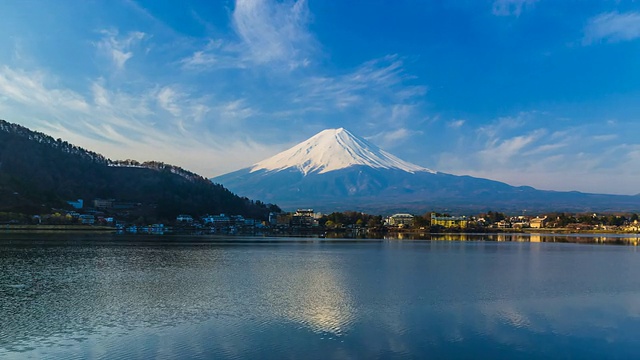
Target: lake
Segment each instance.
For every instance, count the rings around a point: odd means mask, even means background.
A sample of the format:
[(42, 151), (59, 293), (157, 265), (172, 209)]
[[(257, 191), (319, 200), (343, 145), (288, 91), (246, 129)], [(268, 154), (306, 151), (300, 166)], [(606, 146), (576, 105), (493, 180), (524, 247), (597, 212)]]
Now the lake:
[[(453, 238), (433, 235), (435, 240), (337, 240), (305, 238), (170, 237), (64, 234), (0, 234), (0, 359), (150, 359), (196, 358), (237, 359), (251, 358), (352, 359), (372, 358), (501, 359), (624, 359), (640, 357), (640, 251), (634, 246), (565, 243), (560, 238), (502, 242), (488, 234)], [(613, 243), (633, 243), (634, 239), (621, 236), (613, 236)], [(600, 234), (593, 242), (601, 244)]]

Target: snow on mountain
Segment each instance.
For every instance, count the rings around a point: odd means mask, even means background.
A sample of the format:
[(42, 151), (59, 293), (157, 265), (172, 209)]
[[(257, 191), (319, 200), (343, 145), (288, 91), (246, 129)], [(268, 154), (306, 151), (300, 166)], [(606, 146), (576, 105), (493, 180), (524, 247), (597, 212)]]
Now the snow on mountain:
[(343, 128), (325, 130), (291, 148), (252, 166), (250, 172), (255, 172), (260, 170), (273, 171), (279, 171), (291, 168), (296, 168), (305, 175), (313, 173), (322, 174), (356, 165), (361, 165), (374, 168), (402, 170), (409, 173), (422, 172), (437, 173), (435, 171), (404, 161), (385, 151), (363, 139), (356, 136)]

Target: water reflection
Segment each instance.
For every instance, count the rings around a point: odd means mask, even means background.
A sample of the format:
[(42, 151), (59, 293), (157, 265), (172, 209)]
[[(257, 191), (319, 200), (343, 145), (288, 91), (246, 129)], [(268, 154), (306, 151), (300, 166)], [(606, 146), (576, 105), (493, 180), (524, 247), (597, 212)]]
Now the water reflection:
[(416, 234), (408, 233), (406, 234), (393, 234), (386, 237), (388, 239), (415, 239), (441, 241), (486, 241), (509, 242), (535, 242), (564, 243), (599, 244), (624, 245), (630, 245), (637, 246), (640, 240), (637, 234), (551, 234), (529, 233), (499, 233), (477, 234), (458, 233), (446, 234)]
[(635, 247), (578, 246), (559, 243), (545, 245), (547, 234), (520, 242), (521, 235), (501, 234), (504, 241), (457, 241), (445, 236), (439, 241), (319, 242), (315, 241), (252, 243), (133, 243), (92, 242), (85, 239), (61, 242), (40, 242), (37, 247), (23, 242), (0, 242), (0, 357), (63, 358), (346, 358), (477, 358), (478, 353), (487, 358), (632, 358), (640, 352), (636, 334), (640, 331), (640, 261)]
[(349, 293), (333, 269), (323, 266), (321, 271), (313, 268), (306, 268), (298, 274), (301, 286), (294, 286), (289, 288), (290, 308), (286, 312), (291, 320), (298, 321), (307, 326), (314, 331), (339, 336), (348, 330), (355, 316)]
[(260, 284), (260, 287), (250, 288), (251, 293), (241, 293), (242, 298), (253, 302), (253, 306), (259, 306), (266, 316), (273, 316), (266, 321), (280, 322), (287, 321), (297, 323), (315, 332), (338, 337), (348, 330), (355, 316), (353, 302), (350, 295), (350, 290), (345, 286), (343, 277), (347, 275), (344, 270), (340, 254), (328, 249), (332, 248), (316, 243), (308, 243), (307, 245), (292, 248), (291, 244), (277, 245), (277, 256), (274, 256), (274, 247), (262, 247), (247, 249), (237, 255), (243, 258), (248, 256), (252, 259), (247, 264), (244, 274), (237, 274), (238, 280), (244, 283)]

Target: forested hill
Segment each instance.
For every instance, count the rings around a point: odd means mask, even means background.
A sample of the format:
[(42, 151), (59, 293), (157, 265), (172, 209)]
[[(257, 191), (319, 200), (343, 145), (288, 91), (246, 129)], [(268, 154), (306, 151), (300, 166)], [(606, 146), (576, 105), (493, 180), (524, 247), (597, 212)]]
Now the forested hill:
[(151, 219), (170, 220), (182, 213), (195, 215), (225, 213), (261, 219), (266, 218), (270, 210), (277, 210), (277, 207), (235, 195), (221, 185), (215, 184), (203, 177), (178, 167), (158, 162), (140, 163), (132, 160), (112, 161), (101, 155), (81, 148), (42, 133), (36, 132), (19, 125), (0, 120), (0, 212), (17, 212), (27, 214), (41, 214), (56, 208), (68, 207), (67, 200), (83, 199), (86, 203), (96, 199), (113, 199), (117, 201), (141, 204)]

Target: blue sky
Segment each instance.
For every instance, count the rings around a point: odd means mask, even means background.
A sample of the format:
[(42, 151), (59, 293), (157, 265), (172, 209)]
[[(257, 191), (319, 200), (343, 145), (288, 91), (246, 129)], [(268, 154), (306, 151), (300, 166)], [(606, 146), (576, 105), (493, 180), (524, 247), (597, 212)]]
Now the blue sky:
[(99, 152), (113, 159), (157, 160), (172, 163), (209, 177), (245, 167), (287, 148), (326, 128), (344, 127), (408, 161), (440, 171), (484, 177), (544, 189), (626, 194), (640, 192), (640, 1), (465, 0), (437, 1), (399, 0), (335, 1), (315, 0), (159, 1), (155, 0), (63, 1), (0, 1), (0, 117)]

